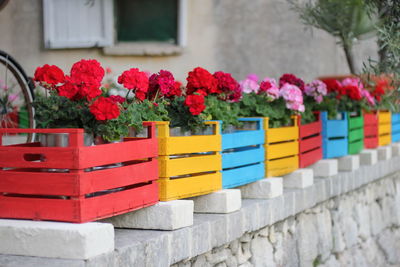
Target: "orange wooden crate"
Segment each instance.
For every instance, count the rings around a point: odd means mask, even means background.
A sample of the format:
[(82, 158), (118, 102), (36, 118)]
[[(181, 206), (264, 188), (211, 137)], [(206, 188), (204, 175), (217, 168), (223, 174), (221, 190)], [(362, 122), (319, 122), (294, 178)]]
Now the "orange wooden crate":
[[(149, 137), (132, 139), (128, 141), (92, 146), (83, 146), (83, 129), (0, 129), (1, 136), (5, 133), (69, 133), (69, 147), (42, 147), (39, 142), (7, 146), (0, 146), (0, 218), (10, 218), (75, 222), (85, 222), (113, 216), (154, 204), (158, 202), (158, 163), (156, 158), (158, 154), (158, 145), (153, 123), (145, 123), (149, 128)], [(90, 171), (86, 171), (93, 167), (115, 164), (122, 162), (121, 166)], [(45, 169), (67, 169), (66, 172), (50, 172)]]

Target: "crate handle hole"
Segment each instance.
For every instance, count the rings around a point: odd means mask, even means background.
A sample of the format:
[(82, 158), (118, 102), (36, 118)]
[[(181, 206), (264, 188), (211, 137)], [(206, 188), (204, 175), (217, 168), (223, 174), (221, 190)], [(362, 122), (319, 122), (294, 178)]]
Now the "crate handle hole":
[(46, 160), (46, 159), (45, 155), (41, 154), (24, 154), (23, 158), (24, 158), (25, 161), (32, 162), (36, 161), (41, 162), (45, 162)]

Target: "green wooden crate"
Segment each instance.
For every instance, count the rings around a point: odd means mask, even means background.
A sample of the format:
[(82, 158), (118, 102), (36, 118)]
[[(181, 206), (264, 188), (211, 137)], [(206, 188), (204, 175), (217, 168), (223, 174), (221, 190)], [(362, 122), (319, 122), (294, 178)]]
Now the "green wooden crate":
[(356, 116), (348, 114), (348, 121), (349, 125), (348, 130), (349, 131), (348, 136), (348, 150), (349, 154), (358, 154), (364, 147), (364, 119), (361, 112), (359, 112)]

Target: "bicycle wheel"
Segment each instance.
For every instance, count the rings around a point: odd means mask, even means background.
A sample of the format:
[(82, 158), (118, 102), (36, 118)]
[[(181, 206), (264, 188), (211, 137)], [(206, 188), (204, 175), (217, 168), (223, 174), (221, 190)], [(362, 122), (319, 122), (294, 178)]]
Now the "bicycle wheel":
[[(33, 100), (33, 90), (34, 86), (32, 81), (26, 74), (21, 66), (9, 55), (5, 52), (0, 50), (0, 128), (35, 128), (34, 111), (32, 104)], [(10, 144), (26, 142), (31, 142), (35, 139), (33, 134), (21, 135), (11, 135), (3, 136), (3, 140), (4, 144)]]

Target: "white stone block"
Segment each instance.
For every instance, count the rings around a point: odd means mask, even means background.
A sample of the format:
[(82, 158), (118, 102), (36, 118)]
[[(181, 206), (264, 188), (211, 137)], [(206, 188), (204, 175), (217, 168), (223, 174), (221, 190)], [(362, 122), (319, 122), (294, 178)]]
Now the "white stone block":
[(373, 149), (366, 149), (368, 150), (364, 150), (359, 154), (360, 158), (360, 164), (363, 165), (373, 165), (377, 163), (378, 159), (377, 151)]
[(392, 156), (395, 157), (400, 156), (400, 143), (393, 143), (392, 145), (391, 143), (392, 151)]
[(143, 229), (166, 230), (173, 230), (193, 225), (193, 200), (172, 200), (174, 201), (160, 202), (155, 205), (131, 212), (106, 219), (102, 221), (112, 223), (117, 228), (132, 228)]
[(274, 198), (283, 194), (283, 182), (281, 177), (271, 177), (269, 178), (263, 179), (250, 184), (246, 185), (240, 187), (241, 193), (243, 198), (263, 199), (267, 199)]
[(194, 213), (229, 213), (240, 210), (241, 206), (241, 191), (238, 189), (225, 189), (213, 193), (192, 198), (190, 199), (194, 201)]
[(313, 185), (314, 179), (314, 174), (312, 169), (298, 169), (287, 175), (283, 177), (283, 184), (285, 188), (305, 188), (310, 186)]
[(313, 169), (315, 178), (316, 177), (329, 177), (338, 174), (338, 160), (336, 159), (324, 159), (319, 161), (310, 167)]
[(53, 258), (76, 259), (88, 259), (97, 255), (113, 251), (114, 249), (114, 229), (111, 224), (101, 223), (90, 223), (78, 224), (58, 222), (35, 221), (19, 220), (0, 220), (0, 254), (7, 254), (18, 255)]
[(392, 150), (391, 146), (382, 146), (377, 149), (378, 153), (378, 160), (382, 161), (390, 159), (392, 156)]
[(339, 158), (338, 163), (338, 167), (340, 172), (341, 171), (350, 172), (359, 169), (360, 165), (360, 157), (357, 155), (350, 155), (346, 156)]

